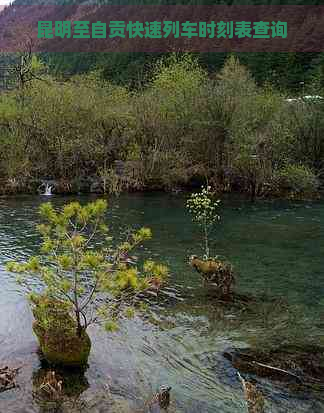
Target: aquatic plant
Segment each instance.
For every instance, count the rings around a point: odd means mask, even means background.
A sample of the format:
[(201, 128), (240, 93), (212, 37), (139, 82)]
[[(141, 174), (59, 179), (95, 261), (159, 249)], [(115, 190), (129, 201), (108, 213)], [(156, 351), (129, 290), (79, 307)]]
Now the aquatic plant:
[(211, 191), (211, 187), (207, 185), (206, 187), (202, 187), (201, 192), (193, 193), (189, 198), (186, 205), (188, 210), (192, 216), (194, 222), (201, 228), (204, 244), (205, 256), (207, 260), (210, 256), (209, 236), (216, 222), (220, 220), (220, 216), (217, 214), (217, 209), (221, 200), (215, 200), (215, 194)]
[[(89, 325), (96, 322), (104, 324), (107, 330), (112, 331), (117, 328), (117, 321), (122, 317), (131, 317), (137, 308), (143, 308), (141, 297), (144, 291), (159, 286), (168, 275), (168, 267), (149, 260), (144, 263), (141, 271), (128, 255), (143, 242), (151, 238), (151, 230), (144, 227), (128, 234), (123, 242), (114, 242), (105, 223), (107, 204), (106, 200), (98, 200), (82, 206), (77, 202), (72, 202), (57, 210), (49, 203), (41, 204), (40, 214), (45, 222), (37, 226), (43, 240), (39, 256), (32, 256), (26, 263), (10, 262), (7, 266), (8, 270), (19, 274), (17, 280), (29, 293), (29, 297), (37, 323), (34, 330), (40, 341), (43, 348), (48, 344), (48, 338), (45, 333), (50, 330), (54, 331), (56, 336), (63, 330), (66, 337), (71, 336), (81, 339)], [(90, 351), (89, 340), (85, 336), (85, 352)]]

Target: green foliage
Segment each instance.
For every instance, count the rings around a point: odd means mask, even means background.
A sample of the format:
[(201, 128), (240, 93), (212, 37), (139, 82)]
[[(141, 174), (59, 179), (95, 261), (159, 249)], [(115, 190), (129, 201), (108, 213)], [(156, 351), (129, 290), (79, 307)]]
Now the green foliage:
[[(54, 82), (51, 78), (40, 80), (34, 79), (24, 93), (24, 100), (28, 101), (28, 105), (21, 107), (17, 99), (15, 103), (14, 96), (9, 95), (0, 106), (0, 115), (8, 125), (3, 127), (4, 132), (3, 136), (9, 135), (5, 142), (5, 149), (1, 155), (0, 161), (3, 165), (3, 174), (9, 178), (25, 176), (37, 178), (50, 175), (62, 181), (82, 178), (82, 174), (87, 174), (90, 166), (94, 175), (112, 161), (117, 152), (127, 147), (127, 139), (132, 136), (131, 130), (132, 120), (129, 111), (130, 107), (126, 105), (129, 98), (126, 90), (98, 80), (95, 75), (90, 75), (83, 78), (77, 77), (65, 84)], [(11, 166), (18, 157), (21, 165), (25, 165), (26, 171), (21, 168)], [(96, 168), (93, 167), (93, 159), (96, 159)], [(20, 157), (24, 157), (22, 163)]]
[(310, 99), (308, 100), (305, 99), (289, 104), (289, 126), (294, 138), (294, 149), (293, 154), (295, 159), (300, 162), (307, 165), (312, 168), (319, 170), (323, 169), (324, 147), (324, 141), (323, 137), (324, 131), (324, 106), (323, 102)]
[(314, 194), (317, 190), (318, 186), (318, 181), (315, 175), (311, 169), (303, 165), (296, 164), (294, 165), (287, 165), (279, 170), (274, 174), (272, 184), (273, 184), (274, 190), (281, 191), (283, 190), (288, 192), (291, 197), (301, 197)]
[(198, 225), (203, 226), (207, 225), (210, 226), (214, 225), (215, 222), (220, 219), (219, 215), (216, 212), (216, 208), (220, 201), (218, 200), (216, 201), (213, 199), (214, 195), (211, 191), (211, 186), (202, 187), (202, 191), (197, 193), (193, 193), (187, 201), (187, 207), (189, 211), (192, 215), (194, 221), (198, 223)]
[[(127, 239), (123, 242), (115, 244), (104, 222), (108, 203), (104, 200), (98, 200), (83, 206), (77, 202), (68, 203), (60, 210), (56, 210), (50, 202), (42, 204), (39, 211), (41, 218), (46, 222), (37, 226), (43, 240), (40, 257), (33, 256), (25, 263), (10, 262), (7, 266), (8, 270), (19, 274), (19, 284), (24, 286), (30, 293), (29, 297), (32, 304), (37, 306), (38, 311), (42, 311), (41, 303), (50, 303), (57, 309), (62, 306), (69, 309), (74, 318), (79, 334), (95, 321), (103, 321), (106, 328), (110, 331), (114, 330), (118, 317), (129, 317), (134, 314), (134, 309), (140, 302), (139, 295), (150, 287), (152, 280), (158, 280), (161, 284), (168, 276), (168, 270), (166, 266), (149, 261), (144, 263), (142, 271), (134, 265), (129, 264), (126, 258), (130, 252), (152, 236), (150, 229), (144, 227), (128, 235)], [(41, 292), (37, 284), (42, 286)]]
[(299, 101), (292, 103), (270, 83), (260, 87), (247, 68), (241, 64), (236, 55), (230, 55), (218, 72), (210, 76), (199, 63), (199, 56), (174, 53), (156, 61), (152, 66), (150, 79), (143, 88), (131, 91), (104, 79), (101, 65), (89, 73), (58, 81), (44, 74), (41, 81), (34, 77), (24, 91), (24, 102), (29, 104), (21, 104), (20, 93), (10, 92), (0, 98), (0, 177), (4, 182), (0, 189), (7, 192), (35, 191), (43, 178), (55, 180), (55, 191), (60, 192), (76, 192), (97, 191), (116, 195), (126, 190), (161, 189), (171, 190), (197, 182), (204, 182), (205, 177), (219, 191), (237, 190), (250, 193), (251, 198), (267, 194), (276, 172), (288, 164), (300, 164), (311, 168), (317, 174), (323, 170), (324, 148), (324, 105), (319, 102)]
[(205, 249), (205, 255), (207, 260), (210, 256), (209, 241), (209, 235), (216, 222), (219, 221), (220, 217), (217, 213), (217, 209), (220, 202), (219, 200), (215, 200), (215, 195), (211, 191), (211, 186), (202, 187), (201, 192), (193, 193), (187, 201), (186, 205), (188, 210), (192, 216), (195, 223), (197, 223), (202, 230), (203, 234)]
[[(301, 93), (303, 88), (301, 82), (313, 82), (315, 77), (318, 84), (323, 86), (323, 53), (250, 52), (242, 53), (196, 53), (195, 55), (203, 68), (207, 69), (211, 73), (219, 71), (228, 57), (233, 54), (246, 66), (253, 75), (259, 85), (269, 82), (280, 89)], [(49, 53), (43, 55), (54, 73), (81, 73), (88, 72), (97, 67), (103, 68), (104, 76), (114, 82), (134, 88), (139, 88), (151, 80), (154, 75), (154, 66), (161, 57), (160, 53), (115, 53)], [(188, 1), (181, 0), (180, 3), (186, 4)], [(306, 2), (300, 0), (301, 5)], [(290, 3), (297, 4), (296, 0)], [(313, 4), (319, 1), (313, 0)], [(241, 4), (237, 0), (235, 4)], [(169, 57), (169, 53), (163, 56)], [(232, 0), (227, 1), (232, 4)], [(272, 2), (262, 2), (268, 4)]]
[(189, 89), (197, 89), (201, 83), (206, 78), (206, 74), (195, 59), (189, 54), (182, 55), (180, 59), (175, 53), (167, 59), (162, 59), (157, 63), (152, 83), (153, 88), (159, 91), (163, 90), (167, 93), (171, 93), (177, 99), (178, 94), (185, 95), (188, 93), (190, 96), (191, 90)]

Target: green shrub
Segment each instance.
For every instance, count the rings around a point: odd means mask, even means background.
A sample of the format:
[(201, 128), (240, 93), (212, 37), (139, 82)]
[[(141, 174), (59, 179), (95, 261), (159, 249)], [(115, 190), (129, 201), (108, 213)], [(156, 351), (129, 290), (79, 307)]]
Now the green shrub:
[(275, 172), (272, 181), (272, 188), (274, 192), (281, 193), (289, 193), (293, 196), (309, 195), (317, 192), (318, 186), (318, 181), (315, 174), (311, 169), (306, 166), (299, 164), (288, 165)]

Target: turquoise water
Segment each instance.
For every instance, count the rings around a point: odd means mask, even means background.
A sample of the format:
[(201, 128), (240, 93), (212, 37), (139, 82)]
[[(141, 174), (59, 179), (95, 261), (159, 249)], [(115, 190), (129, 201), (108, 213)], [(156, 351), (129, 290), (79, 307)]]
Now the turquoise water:
[[(162, 297), (154, 307), (152, 319), (136, 319), (123, 323), (118, 333), (108, 334), (96, 327), (90, 329), (93, 345), (85, 378), (87, 384), (81, 396), (86, 412), (111, 412), (106, 389), (108, 383), (115, 400), (123, 404), (118, 411), (142, 411), (145, 402), (162, 383), (172, 386), (172, 410), (178, 412), (235, 413), (244, 411), (243, 395), (235, 371), (221, 353), (232, 346), (246, 346), (265, 331), (260, 316), (248, 318), (231, 308), (221, 308), (210, 298), (199, 277), (188, 265), (188, 256), (192, 254), (202, 255), (199, 233), (184, 210), (185, 197), (160, 194), (133, 194), (110, 200), (111, 208), (107, 219), (113, 222), (112, 228), (116, 235), (129, 226), (150, 226), (154, 237), (140, 250), (139, 255), (150, 256), (169, 265), (171, 272), (169, 296)], [(239, 293), (266, 294), (270, 297), (285, 297), (290, 306), (298, 305), (310, 322), (322, 316), (321, 301), (324, 297), (324, 234), (321, 226), (324, 221), (324, 203), (268, 201), (261, 201), (251, 204), (241, 199), (231, 197), (223, 200), (220, 209), (221, 220), (213, 236), (213, 253), (227, 257), (235, 266), (238, 280), (236, 288)], [(22, 293), (15, 284), (12, 275), (4, 271), (5, 262), (10, 259), (21, 260), (36, 252), (39, 242), (35, 229), (38, 205), (49, 198), (22, 196), (11, 198), (0, 198), (0, 275), (1, 279), (0, 300), (0, 365), (23, 366), (17, 380), (20, 388), (0, 394), (0, 413), (16, 413), (45, 411), (32, 397), (32, 384), (41, 367), (36, 340), (31, 331), (32, 316)], [(324, 412), (324, 405), (320, 398), (309, 394), (295, 394), (279, 385), (263, 381), (262, 386), (271, 412)], [(72, 199), (52, 196), (51, 201), (58, 206)], [(78, 197), (81, 202), (89, 201), (90, 197)], [(322, 333), (320, 329), (309, 330), (315, 334)], [(312, 334), (305, 330), (301, 335)]]

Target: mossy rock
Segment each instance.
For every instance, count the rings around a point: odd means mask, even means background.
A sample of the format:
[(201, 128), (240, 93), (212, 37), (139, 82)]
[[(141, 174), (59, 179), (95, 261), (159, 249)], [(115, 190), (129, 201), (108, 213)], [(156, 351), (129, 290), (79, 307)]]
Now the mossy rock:
[(40, 348), (46, 360), (50, 363), (63, 366), (86, 367), (91, 347), (91, 341), (89, 336), (84, 329), (79, 336), (77, 333), (77, 324), (70, 314), (68, 306), (65, 303), (45, 297), (38, 297), (37, 301), (34, 301), (33, 312), (35, 319), (33, 326), (33, 330), (39, 341)]
[(196, 255), (192, 255), (189, 260), (190, 265), (201, 275), (205, 283), (208, 285), (209, 289), (213, 289), (217, 293), (223, 296), (229, 296), (232, 292), (233, 287), (235, 283), (235, 279), (233, 267), (231, 263), (217, 258), (199, 259)]

